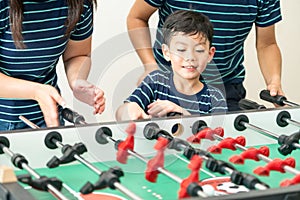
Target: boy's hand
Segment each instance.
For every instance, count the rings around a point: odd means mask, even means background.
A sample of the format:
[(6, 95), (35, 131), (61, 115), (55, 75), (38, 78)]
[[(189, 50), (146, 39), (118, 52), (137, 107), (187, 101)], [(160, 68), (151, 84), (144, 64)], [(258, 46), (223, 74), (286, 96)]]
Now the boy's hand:
[(130, 102), (129, 104), (128, 102), (127, 110), (127, 114), (130, 120), (147, 119), (151, 118), (150, 117), (150, 116), (146, 114), (142, 108), (136, 103), (134, 102)]
[(167, 116), (168, 113), (173, 112), (183, 113), (185, 115), (189, 115), (190, 113), (183, 109), (183, 108), (172, 102), (167, 100), (162, 100), (158, 99), (158, 100), (148, 105), (148, 114), (154, 117), (162, 117)]
[(95, 114), (100, 114), (104, 111), (105, 107), (105, 101), (104, 92), (100, 89), (94, 85), (85, 80), (77, 80), (74, 88), (73, 89), (73, 93), (76, 98), (81, 101), (89, 105), (94, 107), (94, 111), (92, 112)]

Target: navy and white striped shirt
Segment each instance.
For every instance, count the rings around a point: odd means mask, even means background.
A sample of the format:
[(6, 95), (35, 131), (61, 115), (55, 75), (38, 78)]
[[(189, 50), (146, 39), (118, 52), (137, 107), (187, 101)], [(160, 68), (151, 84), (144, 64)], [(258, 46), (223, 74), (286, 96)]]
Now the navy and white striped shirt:
[[(243, 65), (244, 57), (244, 42), (254, 24), (260, 27), (266, 27), (274, 24), (282, 19), (280, 8), (280, 0), (144, 0), (150, 5), (159, 9), (158, 11), (159, 17), (158, 28), (161, 28), (166, 19), (167, 16), (177, 10), (193, 10), (204, 14), (209, 17), (214, 26), (214, 35), (212, 43), (216, 48), (216, 52), (213, 59), (214, 63), (207, 66), (206, 71), (201, 75), (207, 82), (217, 84), (223, 84), (223, 82), (232, 83), (239, 83), (243, 82), (245, 75), (245, 70)], [(160, 30), (158, 29), (157, 36), (154, 46), (154, 52), (157, 62), (162, 70), (171, 70), (170, 65), (162, 56), (161, 47), (162, 36)]]
[(203, 89), (196, 94), (192, 95), (186, 95), (181, 93), (176, 90), (173, 79), (173, 72), (164, 72), (160, 70), (156, 70), (147, 75), (147, 76), (143, 81), (126, 100), (125, 102), (136, 102), (147, 114), (147, 106), (158, 99), (163, 100), (168, 100), (176, 104), (185, 109), (192, 114), (204, 114), (218, 112), (225, 112), (227, 109), (225, 98), (224, 98), (222, 93), (216, 88), (210, 86), (204, 85)]
[[(56, 66), (60, 57), (65, 50), (68, 40), (82, 40), (87, 38), (92, 34), (93, 28), (93, 9), (91, 3), (85, 0), (84, 9), (79, 21), (74, 29), (71, 33), (70, 38), (65, 38), (65, 33), (66, 29), (65, 24), (68, 14), (68, 7), (65, 0), (53, 0), (33, 1), (27, 0), (23, 1), (24, 6), (23, 29), (22, 33), (24, 38), (25, 49), (16, 49), (12, 36), (9, 24), (9, 0), (0, 0), (0, 72), (8, 76), (54, 86), (58, 89), (57, 82)], [(37, 102), (33, 100), (19, 99), (12, 99), (0, 98), (0, 121), (7, 122), (20, 122), (17, 116), (22, 115), (34, 122), (43, 119), (43, 115)]]

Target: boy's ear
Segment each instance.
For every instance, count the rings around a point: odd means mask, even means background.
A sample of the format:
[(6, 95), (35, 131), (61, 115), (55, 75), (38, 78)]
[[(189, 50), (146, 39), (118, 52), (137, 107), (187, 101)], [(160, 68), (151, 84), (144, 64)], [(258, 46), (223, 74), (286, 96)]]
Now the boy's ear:
[(162, 44), (162, 52), (164, 56), (165, 60), (170, 61), (170, 51), (168, 45), (164, 44)]
[(208, 63), (212, 61), (216, 50), (216, 48), (212, 46), (211, 48), (210, 46), (209, 53), (209, 59)]

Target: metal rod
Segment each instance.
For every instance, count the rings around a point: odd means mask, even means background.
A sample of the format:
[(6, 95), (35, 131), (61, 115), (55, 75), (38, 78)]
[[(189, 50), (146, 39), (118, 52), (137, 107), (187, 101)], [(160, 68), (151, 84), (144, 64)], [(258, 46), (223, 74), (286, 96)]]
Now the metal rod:
[(119, 190), (123, 193), (130, 197), (132, 199), (140, 200), (142, 199), (135, 194), (122, 185), (118, 182), (115, 182), (114, 185)]
[[(29, 120), (23, 116), (21, 115), (20, 114), (19, 119), (20, 119), (26, 124), (30, 127), (34, 129), (40, 129), (40, 127), (33, 123)], [(78, 197), (77, 193), (73, 190), (67, 185), (64, 183), (63, 182), (63, 187), (76, 197), (78, 198)], [(35, 177), (39, 176), (39, 175), (29, 168), (27, 169), (30, 170), (36, 175), (32, 175), (35, 176), (37, 176)], [(56, 188), (50, 185), (50, 189), (51, 187), (53, 190), (53, 187), (55, 191), (56, 189)], [(54, 194), (52, 191), (51, 194), (56, 195), (54, 191)], [(62, 199), (64, 198), (62, 198), (58, 196), (57, 196), (58, 198)], [(47, 186), (48, 188), (49, 183)], [(24, 166), (23, 167), (24, 169)]]
[[(183, 179), (182, 179), (174, 174), (163, 168), (162, 167), (158, 167), (157, 170), (161, 173), (165, 175), (170, 178), (179, 183), (182, 183)], [(133, 156), (137, 158), (147, 164), (149, 160), (147, 159), (143, 156), (134, 151), (130, 150), (127, 150), (128, 153)], [(197, 194), (198, 196), (203, 197), (207, 197), (207, 196), (204, 192), (200, 191), (198, 191)], [(105, 135), (106, 138), (110, 140), (107, 141), (110, 141), (114, 143), (116, 142), (116, 140), (109, 136)]]
[(1, 146), (3, 151), (4, 152), (8, 155), (10, 156), (8, 157), (13, 157), (14, 153), (8, 148), (2, 144), (0, 144), (0, 148)]
[(298, 127), (300, 127), (300, 122), (290, 119), (283, 117), (282, 119), (288, 123)]
[(245, 122), (241, 122), (241, 124), (245, 126), (247, 128), (251, 129), (264, 135), (272, 138), (277, 140), (279, 137), (278, 135), (271, 132), (263, 129), (251, 124)]
[[(52, 194), (53, 196), (62, 200), (70, 200), (62, 194), (59, 190), (52, 185), (50, 184), (45, 185), (47, 186), (48, 192)], [(27, 164), (25, 163), (21, 163), (22, 169), (26, 170), (27, 172), (35, 178), (38, 179), (40, 178), (40, 175), (33, 169)], [(8, 148), (1, 144), (2, 150), (11, 158), (16, 154), (13, 152)]]
[[(242, 121), (243, 122), (239, 122), (247, 128), (251, 129), (266, 136), (276, 140), (278, 140), (279, 136), (274, 133), (271, 132), (256, 126)], [(294, 142), (293, 144), (292, 142), (293, 147), (296, 147), (294, 148), (300, 149), (300, 144)]]
[(283, 101), (284, 104), (292, 107), (297, 106), (298, 106), (300, 105), (286, 100)]
[[(75, 159), (87, 167), (98, 175), (100, 176), (102, 176), (100, 175), (104, 173), (101, 171), (88, 161), (78, 154), (75, 154), (74, 157)], [(136, 200), (140, 200), (142, 199), (135, 194), (119, 183), (117, 182), (112, 183), (114, 184), (115, 188), (116, 188), (123, 193), (132, 199)], [(52, 140), (59, 148), (63, 148), (65, 145), (59, 141), (55, 139), (52, 139)]]
[[(163, 168), (159, 167), (158, 166), (157, 170), (162, 173), (169, 177), (175, 181), (179, 183), (183, 182), (181, 181), (183, 180), (179, 177), (171, 173)], [(149, 160), (147, 159), (143, 156), (139, 154), (134, 151), (130, 150), (127, 150), (128, 153), (133, 156), (137, 158), (147, 164)], [(107, 137), (109, 137), (108, 135)]]
[(300, 144), (296, 143), (292, 143), (293, 147), (298, 148), (296, 149), (300, 149)]
[(102, 173), (101, 171), (89, 162), (84, 159), (84, 158), (79, 155), (75, 154), (74, 157), (77, 161), (78, 159), (78, 161), (86, 166), (96, 173), (97, 175), (101, 175)]

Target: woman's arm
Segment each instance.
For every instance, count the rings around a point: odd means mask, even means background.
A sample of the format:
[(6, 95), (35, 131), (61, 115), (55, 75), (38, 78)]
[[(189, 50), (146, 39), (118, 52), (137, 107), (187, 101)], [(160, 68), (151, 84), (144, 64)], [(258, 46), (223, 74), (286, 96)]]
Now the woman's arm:
[(86, 39), (79, 41), (70, 40), (63, 55), (63, 60), (65, 68), (67, 78), (74, 95), (77, 99), (94, 107), (94, 114), (100, 114), (104, 111), (105, 107), (105, 101), (104, 92), (100, 89), (87, 81), (91, 66), (91, 46), (92, 38), (91, 36)]
[(31, 99), (37, 101), (42, 111), (47, 127), (59, 126), (57, 104), (64, 105), (65, 103), (63, 99), (55, 88), (51, 86), (15, 78), (7, 76), (0, 72), (0, 85), (2, 85), (0, 92), (0, 97), (5, 98)]

